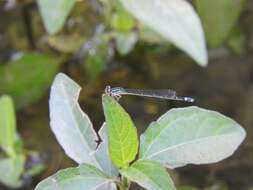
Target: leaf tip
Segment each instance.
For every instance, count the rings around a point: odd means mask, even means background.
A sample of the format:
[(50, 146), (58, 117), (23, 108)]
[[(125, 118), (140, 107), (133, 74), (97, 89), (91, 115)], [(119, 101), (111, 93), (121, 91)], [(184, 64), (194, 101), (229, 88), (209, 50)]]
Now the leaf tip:
[(7, 102), (13, 104), (13, 99), (11, 98), (12, 97), (6, 94), (5, 94), (1, 96), (0, 99), (1, 102)]

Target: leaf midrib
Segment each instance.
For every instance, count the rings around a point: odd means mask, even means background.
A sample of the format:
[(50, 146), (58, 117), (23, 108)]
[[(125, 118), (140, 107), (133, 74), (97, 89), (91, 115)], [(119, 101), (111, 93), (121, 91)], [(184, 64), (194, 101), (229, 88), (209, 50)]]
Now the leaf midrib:
[(163, 152), (165, 152), (171, 149), (175, 148), (188, 144), (190, 144), (200, 141), (210, 138), (220, 137), (227, 136), (233, 136), (233, 135), (238, 133), (234, 132), (233, 133), (229, 133), (218, 135), (214, 135), (206, 137), (201, 137), (203, 138), (196, 139), (189, 141), (177, 144), (164, 149), (157, 152), (141, 159), (142, 161), (145, 158), (149, 158), (150, 160), (150, 158), (155, 156)]
[[(158, 185), (160, 184), (153, 183), (155, 182), (151, 179), (153, 178), (151, 178), (147, 175), (145, 175), (145, 173), (138, 169), (134, 167), (131, 167), (131, 169), (135, 171), (137, 173), (142, 174), (140, 175), (147, 177), (145, 178), (149, 180), (147, 181), (149, 181), (159, 189), (156, 190), (163, 190), (160, 188), (162, 187)], [(136, 182), (138, 182), (137, 179)], [(129, 176), (128, 174), (127, 176)]]
[[(62, 86), (64, 96), (66, 101), (63, 100), (63, 102), (67, 103), (67, 106), (66, 106), (69, 111), (71, 116), (73, 120), (76, 125), (76, 126), (79, 126), (76, 120), (75, 116), (72, 111), (74, 106), (71, 105), (68, 99), (68, 94), (63, 83), (60, 83), (60, 86)], [(77, 129), (79, 133), (78, 133), (81, 138), (82, 142), (86, 145), (86, 148), (90, 150), (89, 155), (90, 156), (95, 150), (95, 149), (93, 150), (89, 145), (87, 141), (86, 143), (86, 140), (82, 134), (83, 134), (80, 129), (79, 127), (76, 128), (75, 126), (76, 131)], [(100, 167), (101, 170), (101, 167), (98, 161), (92, 156), (91, 157), (94, 162), (95, 160), (96, 165)], [(73, 105), (78, 104), (77, 101), (79, 101), (75, 99), (75, 104)], [(80, 92), (80, 88), (78, 86), (78, 93)], [(88, 127), (85, 130), (85, 132), (88, 128)], [(82, 111), (81, 108), (80, 111)]]

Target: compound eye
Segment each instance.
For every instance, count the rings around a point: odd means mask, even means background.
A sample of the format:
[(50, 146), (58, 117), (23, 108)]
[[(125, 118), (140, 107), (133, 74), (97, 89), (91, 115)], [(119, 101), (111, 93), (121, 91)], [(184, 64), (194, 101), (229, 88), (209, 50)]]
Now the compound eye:
[(110, 95), (111, 93), (111, 87), (110, 86), (106, 86), (105, 91), (106, 94)]

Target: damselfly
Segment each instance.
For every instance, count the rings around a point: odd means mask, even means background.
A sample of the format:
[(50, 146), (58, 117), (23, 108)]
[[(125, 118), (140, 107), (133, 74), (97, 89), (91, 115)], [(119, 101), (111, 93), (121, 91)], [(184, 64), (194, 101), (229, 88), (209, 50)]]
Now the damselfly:
[(106, 86), (105, 91), (106, 94), (110, 96), (111, 96), (117, 100), (119, 100), (120, 99), (122, 95), (130, 95), (139, 96), (156, 98), (173, 100), (189, 102), (194, 102), (194, 99), (190, 97), (180, 97), (176, 95), (176, 91), (169, 89), (148, 90), (134, 89), (129, 89), (120, 87), (116, 87), (112, 88), (110, 86)]

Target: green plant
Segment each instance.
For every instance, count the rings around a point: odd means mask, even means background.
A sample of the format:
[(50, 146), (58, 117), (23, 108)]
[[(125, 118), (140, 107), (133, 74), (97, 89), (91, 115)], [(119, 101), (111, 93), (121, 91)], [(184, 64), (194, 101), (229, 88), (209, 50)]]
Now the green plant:
[[(141, 34), (139, 39), (149, 42), (151, 42), (153, 37), (157, 35), (161, 37), (187, 53), (199, 64), (203, 66), (207, 65), (207, 54), (205, 44), (205, 39), (200, 19), (201, 19), (206, 36), (208, 44), (211, 48), (219, 47), (230, 35), (232, 30), (239, 18), (245, 4), (245, 0), (229, 1), (231, 0), (204, 0), (206, 1), (196, 0), (192, 1), (195, 6), (197, 11), (194, 10), (190, 3), (185, 0), (170, 1), (168, 0), (145, 0), (141, 1), (125, 0), (99, 0), (103, 7), (104, 17), (104, 23), (110, 32), (104, 35), (108, 35), (116, 41), (116, 49), (121, 55), (125, 55), (133, 49), (138, 39), (138, 34)], [(47, 0), (37, 0), (45, 27), (49, 34), (53, 35), (60, 31), (63, 26), (65, 21), (70, 13), (75, 4), (75, 0), (57, 0), (53, 1)], [(150, 28), (149, 33), (153, 33), (151, 38), (146, 32), (146, 27)], [(158, 40), (158, 44), (164, 43), (164, 40)], [(142, 35), (149, 36), (148, 39), (142, 37)], [(216, 15), (209, 16), (215, 11)], [(243, 47), (236, 51), (243, 51)]]
[(238, 147), (244, 139), (246, 134), (243, 128), (237, 123), (231, 119), (219, 113), (193, 106), (184, 108), (172, 109), (163, 115), (156, 121), (152, 122), (145, 132), (141, 136), (139, 141), (136, 128), (131, 118), (118, 102), (108, 95), (104, 94), (102, 98), (104, 112), (106, 121), (98, 132), (102, 143), (97, 143), (99, 138), (93, 128), (89, 118), (81, 109), (78, 103), (78, 98), (81, 87), (64, 74), (58, 74), (55, 79), (51, 89), (50, 102), (50, 120), (51, 128), (66, 154), (80, 165), (78, 167), (65, 169), (60, 171), (44, 180), (37, 185), (36, 190), (65, 190), (69, 189), (76, 190), (91, 190), (95, 189), (112, 190), (118, 189), (123, 190), (129, 189), (131, 182), (135, 182), (141, 186), (149, 190), (172, 190), (176, 189), (171, 178), (165, 168), (171, 169), (184, 166), (188, 164), (203, 164), (214, 163), (229, 157)]
[[(227, 46), (239, 55), (244, 53), (246, 47), (247, 39), (243, 29), (236, 24), (244, 8), (245, 0), (239, 0), (235, 1), (227, 0), (193, 0), (191, 5), (187, 0), (141, 0), (137, 1), (131, 0), (98, 0), (98, 6), (101, 10), (100, 14), (96, 15), (92, 12), (92, 18), (96, 18), (99, 22), (86, 25), (91, 19), (88, 12), (93, 10), (90, 1), (62, 0), (36, 0), (32, 1), (18, 1), (25, 11), (24, 15), (32, 15), (27, 20), (27, 30), (22, 39), (19, 33), (23, 33), (19, 23), (13, 22), (8, 27), (4, 27), (6, 41), (10, 41), (11, 47), (23, 53), (22, 57), (16, 56), (10, 57), (10, 61), (0, 65), (0, 94), (8, 94), (12, 96), (18, 109), (22, 108), (41, 99), (52, 80), (53, 76), (59, 71), (61, 64), (76, 62), (80, 63), (83, 67), (90, 82), (92, 82), (104, 71), (108, 68), (106, 64), (111, 62), (116, 50), (122, 57), (132, 52), (137, 43), (145, 44), (144, 53), (149, 55), (149, 46), (161, 53), (161, 47), (166, 50), (166, 55), (173, 50), (172, 44), (188, 54), (199, 64), (203, 66), (207, 66), (207, 51), (204, 34), (202, 27), (203, 26), (208, 45), (212, 48), (221, 46), (226, 39), (227, 41)], [(42, 20), (46, 29), (47, 33), (42, 30), (40, 19), (36, 12), (34, 16), (34, 10), (29, 8), (35, 2), (37, 3)], [(86, 29), (84, 31), (72, 24), (81, 18), (84, 18), (79, 27)], [(30, 51), (29, 45), (33, 51), (40, 50), (41, 55)], [(27, 35), (31, 38), (29, 44), (26, 40)], [(8, 56), (8, 48), (3, 48)], [(64, 30), (62, 30), (66, 21), (68, 21)], [(27, 92), (27, 86), (32, 90)], [(27, 72), (27, 70), (33, 70), (34, 72)], [(98, 29), (101, 24), (103, 29)], [(89, 31), (94, 31), (91, 35)], [(78, 63), (74, 65), (78, 68)], [(211, 16), (214, 11), (216, 14)], [(6, 61), (4, 58), (1, 63)], [(57, 58), (61, 56), (61, 60)]]
[(7, 94), (11, 96), (14, 100), (17, 109), (24, 107), (39, 100), (44, 95), (45, 91), (50, 85), (61, 64), (61, 59), (56, 57), (43, 55), (36, 53), (26, 53), (16, 58), (18, 59), (13, 60), (6, 64), (0, 65), (0, 94)]
[[(207, 55), (207, 51), (205, 43), (205, 39), (199, 17), (197, 15), (190, 3), (185, 0), (169, 1), (141, 0), (137, 1), (129, 0), (99, 0), (103, 6), (105, 20), (105, 24), (109, 29), (110, 31), (107, 35), (114, 38), (117, 44), (117, 49), (120, 54), (124, 55), (130, 52), (133, 48), (138, 39), (137, 36), (138, 30), (142, 30), (143, 26), (137, 22), (134, 18), (149, 27), (159, 35), (185, 52), (193, 58), (199, 65), (206, 66), (208, 61)], [(46, 30), (49, 34), (54, 35), (62, 28), (67, 17), (70, 13), (75, 4), (75, 0), (57, 0), (53, 1), (49, 0), (37, 0)], [(122, 43), (123, 39), (125, 43)]]
[(24, 178), (28, 178), (33, 176), (39, 173), (43, 169), (43, 165), (38, 163), (36, 164), (30, 163), (31, 167), (25, 167), (26, 162), (28, 157), (38, 158), (38, 154), (33, 151), (27, 151), (24, 149), (23, 142), (16, 130), (16, 122), (14, 106), (13, 100), (8, 95), (4, 95), (0, 97), (0, 115), (1, 113), (0, 122), (0, 151), (0, 167), (0, 182), (9, 187), (14, 188), (21, 187), (24, 183)]

